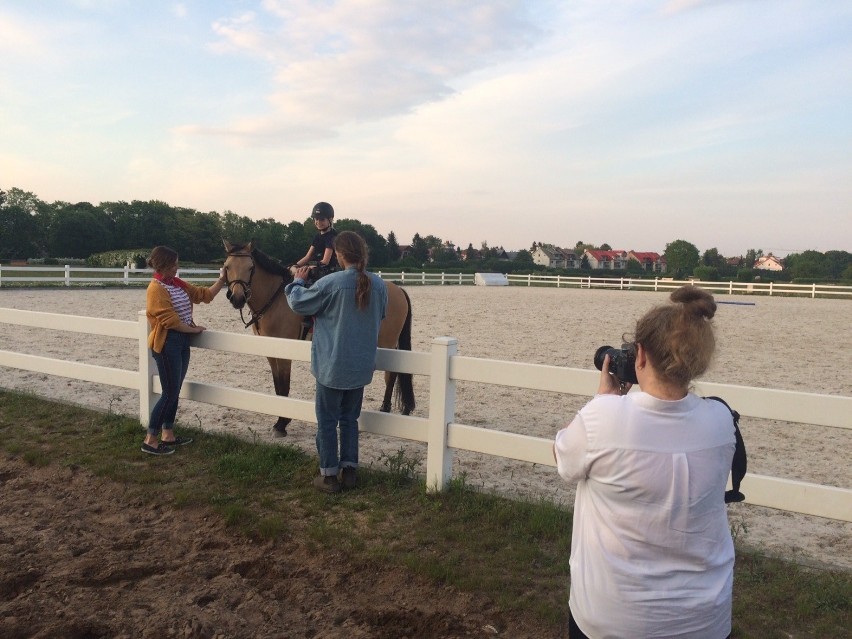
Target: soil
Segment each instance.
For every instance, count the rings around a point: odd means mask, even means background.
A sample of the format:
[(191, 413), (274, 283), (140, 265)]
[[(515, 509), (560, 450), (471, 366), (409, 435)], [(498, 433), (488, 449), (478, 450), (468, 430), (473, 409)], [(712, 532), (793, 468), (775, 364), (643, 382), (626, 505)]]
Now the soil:
[(562, 637), (558, 629), (542, 627), (536, 619), (504, 615), (486, 598), (423, 581), (402, 570), (377, 570), (354, 564), (331, 547), (318, 552), (297, 539), (259, 543), (228, 530), (217, 516), (201, 509), (174, 508), (167, 498), (153, 506), (124, 487), (98, 478), (78, 468), (36, 467), (7, 456), (0, 461), (0, 566), (0, 636), (6, 639), (29, 638), (296, 638), (371, 638)]

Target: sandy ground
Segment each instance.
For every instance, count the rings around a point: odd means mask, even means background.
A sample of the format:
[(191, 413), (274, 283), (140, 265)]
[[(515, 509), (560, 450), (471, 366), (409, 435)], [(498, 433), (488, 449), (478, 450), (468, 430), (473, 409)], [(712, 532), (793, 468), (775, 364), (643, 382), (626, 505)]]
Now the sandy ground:
[[(600, 344), (619, 344), (622, 334), (631, 331), (636, 319), (652, 306), (667, 300), (663, 293), (500, 287), (408, 287), (414, 310), (413, 349), (426, 352), (437, 335), (458, 337), (460, 355), (590, 369), (593, 352)], [(796, 298), (722, 296), (719, 300), (754, 302), (754, 305), (720, 305), (716, 318), (718, 345), (716, 360), (704, 380), (723, 383), (852, 396), (852, 327), (849, 301)], [(747, 417), (740, 422), (748, 449), (750, 472), (852, 489), (852, 431)], [(827, 563), (852, 569), (852, 524), (738, 504), (729, 507), (730, 520), (737, 529), (739, 542), (804, 562)], [(457, 422), (549, 438), (568, 421), (589, 397), (533, 392), (463, 382), (458, 388)], [(0, 347), (4, 349), (126, 369), (137, 367), (137, 344), (128, 340), (23, 328), (0, 324)], [(143, 289), (0, 289), (0, 306), (56, 313), (134, 320), (144, 307)], [(498, 493), (542, 497), (570, 504), (574, 491), (559, 479), (553, 468), (459, 452), (454, 463), (454, 474), (465, 473), (468, 483)], [(4, 368), (0, 385), (97, 408), (136, 416), (138, 410), (138, 394), (122, 389)], [(186, 401), (181, 404), (178, 420), (208, 429), (290, 443), (313, 452), (315, 426), (295, 421), (286, 440), (272, 438), (270, 417)], [(272, 379), (264, 359), (195, 349), (188, 378), (272, 392)], [(364, 434), (361, 447), (362, 464), (382, 466), (384, 457), (404, 448), (407, 455), (424, 457), (425, 449), (419, 444)], [(221, 294), (213, 303), (196, 308), (196, 321), (214, 330), (245, 332), (237, 314)], [(314, 384), (306, 363), (295, 363), (291, 396), (312, 400)], [(366, 392), (365, 409), (378, 409), (383, 388), (379, 374)], [(415, 414), (424, 415), (428, 400), (427, 379), (414, 379), (419, 408)]]

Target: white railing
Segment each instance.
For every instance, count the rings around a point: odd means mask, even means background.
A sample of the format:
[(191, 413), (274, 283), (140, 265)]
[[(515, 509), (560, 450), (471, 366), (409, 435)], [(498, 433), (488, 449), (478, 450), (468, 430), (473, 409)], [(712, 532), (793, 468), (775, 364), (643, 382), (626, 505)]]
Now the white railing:
[[(796, 284), (785, 282), (719, 282), (695, 280), (676, 280), (672, 278), (638, 279), (622, 277), (606, 277), (602, 271), (595, 271), (595, 276), (582, 277), (540, 274), (506, 274), (510, 286), (546, 286), (564, 288), (633, 290), (667, 291), (688, 284), (699, 286), (711, 292), (732, 295), (777, 295), (817, 297), (852, 298), (852, 286), (816, 284)], [(68, 287), (74, 284), (135, 284), (146, 285), (150, 280), (152, 269), (138, 269), (128, 266), (121, 268), (100, 268), (69, 266), (0, 266), (0, 285), (12, 283), (61, 283)], [(475, 273), (416, 273), (375, 271), (385, 280), (405, 285), (474, 285)], [(218, 276), (218, 270), (212, 269), (180, 269), (178, 276), (194, 282), (213, 282)]]
[[(59, 266), (0, 266), (0, 285), (12, 283), (23, 283), (36, 284), (49, 283), (54, 284), (59, 283), (69, 286), (76, 284), (137, 284), (146, 285), (150, 282), (153, 271), (149, 269), (139, 269), (129, 266), (113, 268), (73, 266), (69, 265)], [(218, 278), (220, 271), (211, 269), (180, 269), (177, 275), (188, 280), (202, 282), (211, 282)]]
[[(443, 490), (450, 479), (454, 450), (464, 450), (555, 467), (551, 440), (467, 425), (455, 422), (455, 383), (465, 381), (576, 395), (591, 395), (598, 384), (598, 371), (457, 356), (457, 339), (446, 337), (434, 338), (431, 352), (410, 352), (380, 349), (377, 356), (377, 369), (430, 376), (428, 417), (405, 416), (364, 410), (360, 422), (362, 431), (427, 443), (426, 481), (431, 490)], [(160, 387), (155, 364), (147, 347), (148, 327), (144, 311), (135, 322), (0, 308), (0, 322), (17, 325), (131, 339), (138, 341), (139, 370), (118, 369), (0, 350), (0, 365), (15, 368), (131, 389), (140, 392), (139, 419), (145, 425)], [(852, 429), (852, 397), (815, 394), (710, 383), (696, 383), (697, 394), (724, 396), (742, 415), (798, 423)], [(741, 486), (749, 504), (852, 522), (852, 490), (749, 473)], [(187, 380), (180, 396), (197, 401), (273, 416), (283, 416), (316, 423), (313, 402)], [(193, 347), (310, 362), (310, 343), (301, 341), (213, 331), (206, 331), (193, 339)]]

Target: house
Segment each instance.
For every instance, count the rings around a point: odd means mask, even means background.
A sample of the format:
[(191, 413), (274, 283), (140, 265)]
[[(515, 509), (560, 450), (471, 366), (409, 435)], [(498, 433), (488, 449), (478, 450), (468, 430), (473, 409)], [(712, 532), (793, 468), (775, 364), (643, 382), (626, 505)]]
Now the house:
[(597, 270), (622, 270), (626, 268), (628, 257), (627, 252), (622, 250), (604, 250), (586, 249), (583, 254), (588, 260), (590, 267)]
[(660, 273), (666, 272), (666, 258), (655, 252), (639, 252), (631, 250), (628, 254), (628, 260), (634, 260), (640, 263), (644, 270), (649, 272)]
[(769, 254), (758, 258), (755, 262), (753, 268), (755, 269), (773, 271), (783, 271), (783, 265), (781, 261), (770, 253)]
[(399, 255), (399, 259), (403, 259), (407, 257), (412, 254), (413, 247), (410, 245), (399, 245), (399, 249), (400, 253)]
[(579, 261), (576, 255), (573, 251), (546, 244), (542, 244), (537, 246), (532, 253), (533, 261), (536, 264), (542, 265), (548, 268), (557, 268), (574, 269), (579, 268)]

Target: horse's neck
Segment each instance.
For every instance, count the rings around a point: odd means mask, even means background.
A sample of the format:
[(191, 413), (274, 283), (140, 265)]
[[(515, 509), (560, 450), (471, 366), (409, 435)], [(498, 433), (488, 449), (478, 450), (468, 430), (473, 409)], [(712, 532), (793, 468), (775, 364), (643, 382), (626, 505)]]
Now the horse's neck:
[[(254, 325), (257, 334), (264, 336), (298, 339), (300, 328), (300, 317), (293, 312), (288, 303), (284, 292), (279, 290), (285, 286), (285, 278), (262, 269), (258, 268), (255, 273), (255, 281), (252, 286), (253, 290), (249, 305), (253, 313), (263, 313), (258, 323)], [(263, 310), (274, 295), (275, 299), (269, 307)]]

